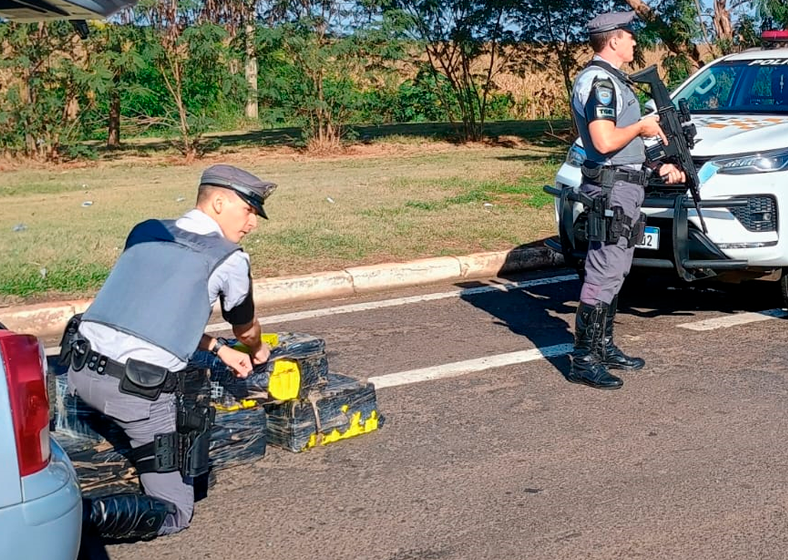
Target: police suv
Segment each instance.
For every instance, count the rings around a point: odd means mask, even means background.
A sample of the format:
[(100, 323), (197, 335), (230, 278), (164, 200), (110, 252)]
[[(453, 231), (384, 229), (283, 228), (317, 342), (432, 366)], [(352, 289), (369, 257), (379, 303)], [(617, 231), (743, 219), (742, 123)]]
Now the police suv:
[[(691, 120), (684, 125), (697, 131), (691, 152), (699, 180), (700, 210), (702, 221), (685, 185), (666, 185), (655, 178), (648, 184), (642, 211), (647, 215), (646, 234), (636, 250), (632, 268), (673, 270), (686, 281), (714, 278), (730, 281), (757, 279), (779, 281), (784, 305), (788, 305), (788, 134), (788, 31), (764, 32), (764, 39), (776, 48), (755, 49), (722, 57), (703, 67), (677, 88), (671, 96), (674, 105), (688, 109)], [(586, 252), (584, 207), (571, 196), (581, 184), (581, 165), (586, 157), (579, 138), (570, 149), (557, 175), (555, 188), (545, 187), (546, 191), (556, 196), (556, 218), (559, 228), (559, 240), (549, 240), (548, 245), (563, 253), (568, 263), (580, 267)], [(654, 110), (653, 101), (645, 105)]]

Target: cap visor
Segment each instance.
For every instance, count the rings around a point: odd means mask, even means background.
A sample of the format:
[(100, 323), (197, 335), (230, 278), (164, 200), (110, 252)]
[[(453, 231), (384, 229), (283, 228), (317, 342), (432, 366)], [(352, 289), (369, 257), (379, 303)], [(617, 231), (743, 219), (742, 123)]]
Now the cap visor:
[(238, 193), (242, 199), (246, 202), (253, 208), (254, 208), (257, 214), (265, 219), (269, 219), (265, 211), (262, 203), (258, 200), (253, 199), (252, 197), (246, 196), (242, 193)]
[(268, 220), (268, 217), (263, 207), (265, 199), (250, 189), (237, 185), (228, 186), (233, 191), (248, 204), (254, 208), (258, 215)]

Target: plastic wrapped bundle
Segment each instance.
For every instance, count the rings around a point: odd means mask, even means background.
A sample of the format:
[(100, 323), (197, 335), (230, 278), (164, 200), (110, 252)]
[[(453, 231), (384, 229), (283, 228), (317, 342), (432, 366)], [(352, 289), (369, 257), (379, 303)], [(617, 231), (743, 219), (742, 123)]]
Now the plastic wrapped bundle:
[(268, 443), (295, 452), (300, 452), (318, 445), (324, 445), (373, 431), (384, 425), (384, 417), (378, 412), (374, 385), (342, 375), (333, 373), (328, 375), (327, 384), (318, 391), (311, 393), (308, 399), (303, 399), (282, 403), (272, 403), (265, 405), (268, 416)]
[(273, 341), (271, 355), (269, 360), (271, 381), (269, 381), (269, 387), (277, 376), (283, 378), (280, 384), (285, 385), (286, 379), (299, 378), (299, 383), (288, 391), (283, 390), (284, 396), (278, 396), (272, 392), (272, 397), (278, 400), (284, 400), (288, 397), (293, 398), (306, 398), (310, 392), (325, 385), (329, 374), (328, 362), (325, 350), (325, 343), (323, 339), (300, 333), (282, 333)]
[(256, 461), (265, 455), (267, 443), (267, 430), (266, 413), (262, 407), (258, 407), (225, 414), (218, 415), (211, 436), (210, 456), (212, 468), (217, 471), (227, 468)]
[[(254, 406), (257, 400), (288, 400), (306, 397), (310, 392), (325, 385), (328, 372), (328, 362), (325, 351), (325, 340), (301, 333), (275, 333), (262, 335), (263, 341), (272, 346), (270, 360), (265, 364), (255, 367), (253, 372), (245, 379), (236, 378), (233, 373), (219, 358), (208, 352), (197, 352), (192, 360), (192, 364), (211, 369), (212, 400), (219, 410), (237, 410)], [(246, 350), (245, 346), (232, 339), (229, 343), (238, 350)]]
[(98, 448), (111, 448), (114, 444), (127, 449), (128, 445), (128, 440), (121, 428), (112, 420), (83, 402), (79, 397), (67, 394), (67, 379), (65, 375), (56, 376), (55, 387), (55, 394), (50, 396), (50, 402), (55, 415), (52, 421), (52, 428), (56, 438), (69, 456), (85, 451), (92, 451)]
[[(77, 473), (83, 495), (89, 497), (109, 495), (114, 493), (128, 491), (135, 492), (139, 490), (139, 480), (135, 470), (124, 454), (130, 446), (116, 449), (107, 442), (104, 442), (93, 449), (83, 450), (69, 455)], [(57, 441), (62, 444), (60, 436), (55, 434)]]
[[(131, 445), (126, 435), (114, 421), (92, 408), (77, 397), (67, 394), (67, 382), (64, 376), (59, 376), (55, 384), (54, 406), (53, 435), (66, 451), (75, 466), (84, 494), (88, 496), (108, 495), (118, 491), (136, 490), (138, 482), (135, 470), (125, 456)], [(260, 407), (236, 413), (219, 415), (212, 429), (210, 451), (212, 470), (217, 471), (258, 460), (265, 455), (267, 430), (265, 410)], [(187, 376), (187, 385), (200, 390), (196, 393), (196, 399), (207, 398), (205, 378)]]

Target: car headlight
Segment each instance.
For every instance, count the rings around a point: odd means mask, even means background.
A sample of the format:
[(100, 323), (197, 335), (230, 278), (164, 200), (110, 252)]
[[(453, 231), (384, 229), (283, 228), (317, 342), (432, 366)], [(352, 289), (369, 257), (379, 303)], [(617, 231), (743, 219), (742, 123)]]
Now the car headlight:
[(784, 148), (779, 150), (769, 151), (753, 154), (749, 154), (728, 158), (713, 160), (717, 168), (717, 173), (734, 174), (747, 174), (777, 172), (781, 171), (788, 170), (788, 149)]
[(586, 159), (586, 154), (584, 148), (578, 144), (574, 143), (569, 150), (566, 157), (565, 163), (571, 166), (580, 168)]

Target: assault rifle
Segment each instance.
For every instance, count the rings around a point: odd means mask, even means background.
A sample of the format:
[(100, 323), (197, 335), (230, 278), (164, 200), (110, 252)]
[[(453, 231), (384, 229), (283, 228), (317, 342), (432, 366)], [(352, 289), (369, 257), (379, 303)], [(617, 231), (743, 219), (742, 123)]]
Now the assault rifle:
[(647, 156), (652, 161), (661, 161), (675, 164), (686, 174), (686, 183), (693, 199), (695, 208), (704, 233), (708, 233), (700, 207), (700, 195), (699, 191), (700, 181), (689, 150), (695, 146), (696, 127), (691, 122), (691, 116), (685, 99), (680, 100), (678, 111), (674, 105), (664, 84), (660, 79), (655, 64), (645, 69), (629, 76), (632, 81), (649, 85), (651, 96), (655, 103), (659, 117), (659, 124), (668, 140), (667, 146), (661, 140), (654, 146), (647, 149)]

